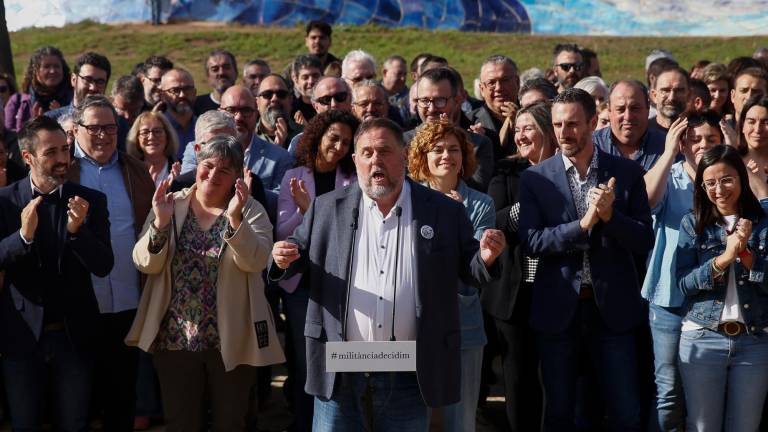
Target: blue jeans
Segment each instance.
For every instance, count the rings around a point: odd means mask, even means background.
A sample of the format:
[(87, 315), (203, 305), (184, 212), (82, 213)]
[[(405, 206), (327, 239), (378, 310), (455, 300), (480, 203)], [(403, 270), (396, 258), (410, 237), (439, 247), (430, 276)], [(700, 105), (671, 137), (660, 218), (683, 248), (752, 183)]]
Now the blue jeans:
[[(367, 418), (372, 416), (373, 428), (376, 432), (426, 432), (428, 427), (427, 408), (420, 392), (415, 372), (384, 372), (380, 373), (336, 373), (336, 381), (340, 380), (331, 399), (326, 401), (316, 396), (314, 406), (313, 432), (355, 432), (369, 430)], [(365, 401), (369, 397), (371, 402)]]
[(762, 334), (758, 337), (743, 333), (735, 337), (730, 337), (722, 333), (706, 329), (682, 331), (679, 349), (680, 369), (686, 397), (687, 417), (687, 432), (698, 432), (719, 431), (732, 432), (757, 431), (760, 423), (762, 410), (768, 387), (768, 335)]
[(565, 432), (576, 430), (577, 380), (582, 362), (590, 366), (592, 376), (596, 379), (605, 415), (605, 431), (627, 432), (640, 430), (640, 406), (638, 394), (636, 342), (634, 330), (617, 333), (608, 328), (603, 321), (593, 299), (580, 300), (572, 322), (563, 332), (554, 334), (537, 332), (537, 337), (545, 395), (544, 431)]
[(306, 344), (304, 332), (309, 296), (308, 288), (299, 286), (293, 293), (285, 293), (283, 297), (286, 313), (287, 325), (286, 344), (291, 344), (290, 350), (293, 354), (290, 358), (289, 372), (291, 376), (289, 381), (292, 398), (294, 424), (292, 429), (296, 432), (311, 431), (313, 414), (314, 398), (304, 391), (307, 373)]
[(17, 432), (40, 431), (42, 426), (43, 403), (47, 387), (52, 387), (55, 418), (58, 430), (66, 432), (80, 432), (89, 430), (88, 414), (90, 401), (93, 366), (93, 359), (88, 355), (75, 352), (63, 330), (43, 333), (38, 343), (37, 352), (30, 356), (2, 356), (2, 362), (13, 431)]
[[(649, 429), (653, 431), (683, 431), (685, 423), (685, 399), (678, 366), (679, 362), (679, 355), (678, 351), (682, 318), (680, 308), (666, 308), (650, 303), (649, 308), (649, 321), (653, 342), (654, 366), (655, 371), (656, 397), (655, 412), (650, 420)], [(656, 420), (652, 420), (655, 415)]]
[(461, 400), (454, 404), (442, 408), (443, 427), (443, 431), (448, 432), (474, 431), (480, 388), (483, 353), (483, 346), (461, 349)]

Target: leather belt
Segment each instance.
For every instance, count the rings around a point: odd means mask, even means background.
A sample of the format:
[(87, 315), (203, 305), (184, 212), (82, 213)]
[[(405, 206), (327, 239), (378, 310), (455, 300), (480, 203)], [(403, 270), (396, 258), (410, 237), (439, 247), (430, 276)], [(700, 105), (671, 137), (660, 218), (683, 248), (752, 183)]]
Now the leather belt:
[(734, 321), (728, 321), (718, 325), (718, 331), (724, 333), (729, 336), (733, 337), (737, 336), (742, 333), (746, 332), (746, 328), (745, 324), (740, 322)]
[(579, 299), (593, 299), (594, 297), (592, 285), (586, 284), (582, 284), (580, 287), (579, 295)]

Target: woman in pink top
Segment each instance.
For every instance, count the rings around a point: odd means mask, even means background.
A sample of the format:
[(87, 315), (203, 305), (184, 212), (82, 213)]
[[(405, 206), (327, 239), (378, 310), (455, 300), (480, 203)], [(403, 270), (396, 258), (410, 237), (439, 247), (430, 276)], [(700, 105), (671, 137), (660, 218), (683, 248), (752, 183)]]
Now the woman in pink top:
[[(331, 109), (314, 117), (306, 126), (297, 150), (297, 167), (287, 171), (282, 180), (278, 202), (278, 211), (275, 240), (285, 240), (303, 220), (303, 216), (315, 197), (357, 182), (352, 159), (353, 138), (359, 122), (352, 114)], [(289, 336), (286, 341), (287, 352), (293, 354), (288, 356), (289, 378), (289, 390), (293, 396), (294, 431), (311, 431), (314, 399), (305, 393), (306, 369), (304, 326), (309, 296), (308, 281), (300, 274), (279, 283), (285, 291), (284, 298)]]

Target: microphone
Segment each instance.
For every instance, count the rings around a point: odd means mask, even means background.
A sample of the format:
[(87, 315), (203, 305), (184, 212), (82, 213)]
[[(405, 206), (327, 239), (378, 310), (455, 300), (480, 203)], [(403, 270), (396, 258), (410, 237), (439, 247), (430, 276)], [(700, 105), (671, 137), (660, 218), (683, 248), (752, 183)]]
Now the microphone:
[(347, 341), (348, 310), (349, 307), (350, 295), (352, 284), (352, 273), (355, 251), (355, 247), (356, 233), (358, 226), (359, 209), (356, 207), (352, 209), (352, 221), (350, 227), (352, 231), (350, 246), (350, 255), (347, 273), (347, 277), (346, 296), (343, 321), (342, 341)]
[(393, 283), (393, 302), (392, 311), (391, 332), (390, 341), (396, 341), (395, 332), (394, 334), (395, 324), (396, 300), (396, 295), (398, 275), (399, 252), (400, 240), (400, 233), (402, 209), (400, 206), (396, 206), (394, 210), (397, 218), (396, 241), (394, 274)]

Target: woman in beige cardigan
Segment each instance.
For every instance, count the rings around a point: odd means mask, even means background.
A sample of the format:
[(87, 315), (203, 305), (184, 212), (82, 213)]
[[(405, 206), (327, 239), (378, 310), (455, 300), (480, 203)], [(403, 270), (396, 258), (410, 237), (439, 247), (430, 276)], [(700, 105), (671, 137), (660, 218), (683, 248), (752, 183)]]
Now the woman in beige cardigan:
[(265, 297), (261, 273), (265, 267), (272, 244), (272, 228), (264, 208), (249, 196), (248, 187), (240, 177), (243, 167), (243, 158), (239, 143), (232, 137), (217, 136), (199, 150), (195, 185), (175, 194), (167, 193), (172, 178), (163, 180), (153, 197), (153, 210), (133, 251), (133, 258), (137, 268), (148, 276), (134, 323), (125, 341), (153, 354), (160, 382), (167, 424), (166, 431), (199, 431), (204, 423), (206, 386), (210, 391), (213, 431), (244, 431), (249, 389), (253, 381), (255, 367), (283, 362), (284, 356), (276, 334), (273, 318)]

